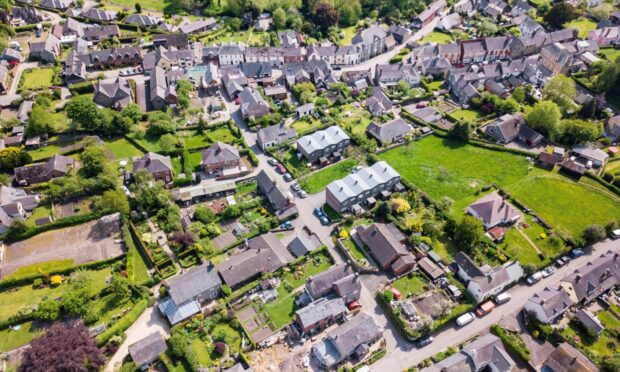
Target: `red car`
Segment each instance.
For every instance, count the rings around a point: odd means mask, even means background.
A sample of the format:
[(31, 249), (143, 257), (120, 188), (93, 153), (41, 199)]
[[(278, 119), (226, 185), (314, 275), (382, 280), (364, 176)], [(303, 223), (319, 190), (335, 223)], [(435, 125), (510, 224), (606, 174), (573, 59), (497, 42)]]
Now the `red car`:
[(283, 174), (287, 172), (286, 168), (281, 164), (279, 162), (276, 166), (277, 171), (281, 174)]

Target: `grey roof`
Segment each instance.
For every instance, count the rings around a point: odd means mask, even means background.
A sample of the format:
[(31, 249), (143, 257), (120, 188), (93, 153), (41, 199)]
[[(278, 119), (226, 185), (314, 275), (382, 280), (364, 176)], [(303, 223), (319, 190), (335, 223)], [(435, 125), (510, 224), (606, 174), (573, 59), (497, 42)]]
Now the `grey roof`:
[(518, 262), (512, 262), (502, 265), (504, 266), (498, 266), (492, 269), (482, 276), (478, 276), (471, 278), (470, 284), (471, 286), (471, 282), (477, 283), (482, 292), (479, 297), (484, 298), (488, 293), (496, 288), (507, 285), (516, 281), (524, 275), (524, 271)]
[(346, 308), (343, 299), (339, 298), (331, 299), (321, 298), (296, 311), (297, 321), (303, 329), (315, 324), (322, 320), (331, 318), (346, 313)]
[(400, 178), (400, 176), (389, 164), (384, 161), (379, 161), (369, 167), (363, 168), (356, 173), (347, 175), (345, 178), (331, 182), (326, 189), (333, 195), (335, 199), (341, 202), (353, 197), (360, 195), (366, 191), (372, 190), (377, 186), (385, 183), (394, 178)]
[(150, 26), (158, 25), (164, 21), (160, 18), (155, 16), (139, 14), (131, 14), (125, 19), (125, 23), (138, 25), (139, 26), (152, 27)]
[(589, 262), (561, 280), (571, 285), (574, 291), (578, 301), (583, 301), (588, 302), (595, 298), (605, 291), (619, 284), (620, 284), (620, 254), (609, 251)]
[(354, 273), (350, 266), (341, 265), (339, 266), (334, 266), (323, 272), (308, 278), (306, 285), (306, 289), (313, 299), (317, 299), (326, 295), (332, 291), (334, 283)]
[(282, 190), (278, 187), (276, 183), (272, 181), (264, 170), (261, 170), (257, 176), (257, 183), (260, 190), (267, 198), (276, 210), (280, 210), (284, 209), (290, 205), (290, 201)]
[(131, 345), (129, 345), (128, 350), (136, 366), (138, 367), (149, 364), (158, 359), (159, 355), (167, 350), (167, 345), (160, 333), (157, 331)]
[(288, 128), (283, 124), (277, 124), (259, 129), (257, 135), (260, 143), (266, 143), (276, 141), (276, 140), (281, 143), (288, 141), (296, 136), (296, 132), (293, 128)]
[(166, 315), (167, 318), (172, 325), (176, 324), (200, 312), (200, 306), (197, 300), (188, 301), (178, 307), (171, 298), (167, 298), (158, 303), (158, 307), (161, 313)]
[(300, 233), (302, 234), (296, 236), (288, 245), (289, 248), (293, 254), (297, 257), (299, 257), (313, 251), (321, 245), (320, 241), (318, 239), (315, 234), (309, 235), (305, 233)]
[(368, 248), (373, 256), (382, 268), (389, 265), (401, 256), (410, 255), (409, 251), (406, 248), (392, 233), (385, 224), (379, 223), (375, 223), (367, 227), (360, 226), (356, 228), (356, 232), (360, 239)]
[(181, 275), (175, 276), (167, 280), (169, 294), (173, 301), (179, 306), (190, 300), (194, 299), (203, 293), (218, 288), (221, 284), (221, 280), (212, 266), (205, 263), (199, 266), (191, 268)]
[(504, 143), (510, 142), (516, 138), (525, 122), (524, 116), (521, 114), (505, 114), (490, 124), (485, 128), (485, 132), (496, 140)]
[(383, 124), (379, 124), (374, 121), (368, 125), (367, 130), (368, 132), (382, 143), (384, 144), (392, 142), (396, 138), (408, 134), (412, 129), (411, 125), (406, 122), (401, 118), (397, 118)]
[(121, 35), (120, 30), (118, 26), (114, 24), (115, 25), (105, 25), (101, 26), (97, 25), (89, 26), (83, 30), (83, 37), (87, 39), (101, 40), (109, 38), (118, 37)]
[(239, 95), (240, 105), (241, 112), (245, 115), (249, 114), (255, 110), (264, 110), (268, 112), (270, 108), (269, 104), (267, 103), (259, 92), (249, 88), (250, 87), (245, 87)]
[(573, 303), (573, 302), (567, 292), (561, 287), (559, 287), (552, 289), (545, 287), (543, 291), (535, 294), (527, 301), (540, 307), (549, 320), (550, 319), (554, 318), (560, 314), (564, 313)]
[(74, 159), (60, 155), (53, 155), (50, 159), (43, 163), (37, 163), (30, 165), (20, 167), (14, 169), (17, 182), (25, 181), (31, 184), (33, 179), (50, 177), (54, 174), (66, 174), (71, 166), (74, 164)]
[(473, 372), (490, 370), (500, 372), (506, 372), (510, 371), (515, 367), (515, 363), (506, 351), (500, 339), (496, 335), (488, 334), (469, 344), (465, 345), (461, 351), (429, 367), (422, 369), (421, 372), (437, 372), (441, 371), (456, 372)]
[(182, 33), (187, 34), (213, 27), (218, 22), (213, 18), (204, 19), (195, 21), (184, 21), (178, 28)]
[(575, 314), (575, 318), (577, 318), (585, 328), (594, 333), (597, 334), (603, 331), (605, 328), (598, 319), (598, 318), (591, 313), (585, 309), (581, 309)]
[(275, 271), (293, 261), (293, 257), (284, 246), (274, 233), (267, 233), (248, 240), (248, 248), (230, 257), (226, 260), (216, 265), (216, 267), (224, 281), (228, 286), (233, 287), (249, 279), (262, 274)]
[(597, 162), (604, 163), (609, 157), (609, 155), (603, 151), (599, 149), (589, 147), (587, 146), (579, 145), (572, 149), (573, 153), (579, 154), (579, 155)]
[(349, 140), (350, 138), (339, 126), (333, 125), (323, 130), (317, 131), (311, 134), (304, 136), (297, 140), (297, 146), (301, 147), (305, 153), (310, 154), (324, 149), (330, 146), (335, 145), (345, 140)]
[(337, 280), (333, 284), (333, 289), (336, 294), (345, 299), (346, 302), (359, 299), (361, 292), (362, 287), (361, 285), (361, 281), (358, 274), (354, 273)]
[(491, 227), (504, 222), (512, 221), (520, 215), (516, 208), (515, 208), (509, 203), (496, 191), (491, 193), (480, 198), (471, 204), (467, 208), (476, 213), (477, 216), (483, 221), (486, 226)]
[(372, 44), (375, 40), (380, 39), (385, 39), (387, 36), (387, 32), (379, 25), (375, 24), (360, 31), (354, 36), (352, 40), (352, 44)]
[(272, 77), (272, 67), (271, 63), (267, 62), (250, 62), (241, 64), (241, 69), (246, 77), (258, 78), (262, 78), (266, 76)]
[(600, 370), (591, 361), (578, 350), (566, 342), (564, 342), (557, 347), (549, 356), (545, 361), (544, 364), (543, 370), (549, 370), (555, 372), (597, 372)]
[(161, 44), (168, 48), (172, 47), (181, 48), (186, 48), (189, 46), (188, 37), (186, 34), (180, 33), (174, 34), (156, 34), (152, 36), (154, 43)]
[(96, 8), (90, 8), (82, 13), (81, 16), (85, 18), (91, 19), (97, 21), (112, 21), (116, 19), (118, 12), (114, 11)]
[(73, 1), (69, 0), (42, 0), (40, 4), (43, 8), (44, 7), (63, 10), (66, 9), (73, 4)]
[(323, 342), (328, 342), (334, 347), (341, 361), (352, 355), (357, 347), (361, 345), (367, 344), (381, 337), (383, 331), (376, 324), (373, 317), (366, 313), (362, 312), (357, 315), (337, 328), (329, 332)]
[(206, 164), (206, 165), (226, 162), (230, 162), (239, 161), (240, 157), (238, 149), (228, 144), (220, 142), (216, 142), (208, 148), (202, 152), (202, 159), (201, 164)]

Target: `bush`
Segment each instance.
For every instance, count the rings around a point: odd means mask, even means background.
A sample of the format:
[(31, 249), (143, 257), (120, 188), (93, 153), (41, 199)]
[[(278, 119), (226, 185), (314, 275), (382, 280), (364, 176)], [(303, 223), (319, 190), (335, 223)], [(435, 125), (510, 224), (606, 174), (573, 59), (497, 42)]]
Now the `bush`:
[(511, 350), (515, 354), (525, 361), (530, 361), (530, 350), (529, 350), (520, 336), (495, 324), (491, 326), (491, 332), (500, 338), (507, 349)]
[(147, 307), (148, 305), (148, 300), (145, 299), (140, 301), (128, 312), (125, 315), (115, 322), (114, 322), (112, 326), (96, 337), (97, 345), (100, 347), (106, 344), (110, 339), (110, 338), (123, 332), (132, 325)]

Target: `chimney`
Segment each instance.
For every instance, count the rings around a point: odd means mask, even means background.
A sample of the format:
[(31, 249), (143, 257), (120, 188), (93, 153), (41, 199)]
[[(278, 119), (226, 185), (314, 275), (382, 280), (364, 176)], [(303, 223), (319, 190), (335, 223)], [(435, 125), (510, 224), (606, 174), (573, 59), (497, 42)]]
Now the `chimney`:
[(578, 273), (575, 277), (575, 282), (579, 282), (581, 278), (581, 275), (579, 274)]

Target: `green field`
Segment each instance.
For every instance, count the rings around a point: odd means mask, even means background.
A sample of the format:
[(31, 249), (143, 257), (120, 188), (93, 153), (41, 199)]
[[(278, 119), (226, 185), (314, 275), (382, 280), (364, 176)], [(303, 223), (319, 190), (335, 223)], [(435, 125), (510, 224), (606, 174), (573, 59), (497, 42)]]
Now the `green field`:
[(38, 68), (36, 69), (27, 70), (22, 73), (22, 79), (20, 82), (20, 88), (24, 90), (36, 90), (49, 87), (53, 85), (52, 81), (55, 73), (53, 68)]
[(606, 57), (609, 61), (615, 61), (616, 59), (620, 57), (620, 49), (608, 48), (602, 48), (601, 50), (600, 48), (600, 53)]
[(117, 6), (121, 8), (127, 8), (133, 11), (136, 3), (139, 3), (142, 7), (143, 10), (148, 10), (155, 11), (163, 13), (164, 9), (170, 5), (170, 1), (166, 0), (140, 0), (136, 1), (132, 0), (111, 0), (106, 3), (113, 6)]
[(393, 287), (400, 291), (402, 296), (416, 296), (424, 292), (425, 290), (424, 286), (428, 284), (428, 282), (425, 278), (418, 274), (411, 274), (404, 276), (392, 283)]
[(295, 130), (298, 135), (303, 135), (308, 133), (313, 132), (319, 128), (321, 124), (321, 122), (313, 117), (307, 116), (302, 119), (296, 121), (290, 126)]
[(342, 128), (344, 128), (350, 131), (355, 134), (365, 135), (366, 129), (371, 122), (372, 115), (366, 110), (361, 108), (357, 108), (351, 105), (346, 105), (341, 108), (342, 112), (336, 120)]
[(587, 37), (589, 31), (596, 29), (597, 23), (591, 20), (587, 19), (578, 19), (564, 24), (564, 28), (570, 28), (577, 29), (579, 34), (578, 36), (583, 39)]
[(0, 352), (6, 352), (27, 344), (44, 331), (43, 329), (33, 324), (33, 322), (27, 322), (20, 325), (22, 327), (18, 330), (14, 330), (8, 329), (0, 331)]
[(25, 266), (19, 268), (10, 275), (3, 278), (3, 280), (14, 278), (23, 277), (42, 273), (46, 273), (56, 272), (70, 268), (74, 265), (74, 259), (67, 259), (65, 260), (58, 260), (48, 261), (36, 264)]
[(429, 43), (447, 44), (452, 42), (453, 40), (451, 36), (451, 35), (442, 32), (434, 31), (427, 35), (419, 41), (420, 44)]
[(110, 141), (106, 141), (104, 146), (106, 150), (110, 152), (116, 161), (123, 160), (129, 160), (133, 157), (143, 155), (143, 153), (130, 142), (124, 138), (121, 137)]
[(620, 215), (620, 203), (610, 195), (583, 183), (578, 183), (568, 177), (534, 168), (528, 171), (528, 163), (525, 157), (505, 152), (482, 148), (436, 137), (431, 137), (410, 144), (408, 155), (403, 147), (396, 148), (379, 155), (399, 172), (403, 178), (411, 182), (435, 199), (447, 196), (456, 201), (453, 210), (458, 212), (478, 197), (476, 193), (484, 186), (493, 184), (503, 188), (539, 215), (557, 230), (575, 236), (580, 236), (585, 227), (595, 223), (604, 225)]
[(358, 161), (352, 158), (344, 160), (320, 170), (300, 180), (300, 186), (306, 191), (311, 194), (316, 193), (322, 190), (331, 182), (343, 178), (350, 173), (353, 168), (358, 165)]
[(482, 113), (476, 110), (459, 108), (450, 114), (459, 120), (474, 123), (481, 117), (483, 116)]

